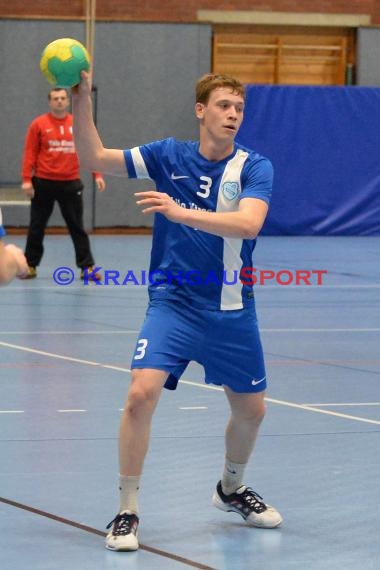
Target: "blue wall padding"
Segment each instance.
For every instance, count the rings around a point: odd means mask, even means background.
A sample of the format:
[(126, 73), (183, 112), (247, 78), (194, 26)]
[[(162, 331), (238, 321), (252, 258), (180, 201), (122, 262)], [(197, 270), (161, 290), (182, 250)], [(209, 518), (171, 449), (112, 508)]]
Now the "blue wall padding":
[(247, 86), (247, 97), (245, 118), (238, 135), (238, 141), (270, 158), (274, 166), (275, 172), (273, 195), (269, 214), (262, 231), (263, 235), (380, 235), (380, 88), (366, 87), (252, 86)]

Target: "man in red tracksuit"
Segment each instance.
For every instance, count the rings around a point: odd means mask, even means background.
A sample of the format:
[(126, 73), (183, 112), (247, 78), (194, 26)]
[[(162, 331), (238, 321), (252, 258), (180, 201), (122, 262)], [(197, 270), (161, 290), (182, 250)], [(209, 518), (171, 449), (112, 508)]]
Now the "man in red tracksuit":
[[(43, 254), (43, 241), (47, 224), (57, 200), (74, 245), (77, 265), (81, 270), (81, 279), (85, 277), (85, 268), (88, 274), (93, 270), (94, 260), (91, 252), (89, 239), (83, 225), (83, 205), (82, 192), (84, 187), (80, 177), (79, 160), (75, 149), (72, 132), (73, 117), (68, 111), (70, 100), (67, 90), (60, 88), (50, 89), (48, 97), (50, 112), (36, 117), (29, 126), (26, 136), (22, 166), (22, 190), (31, 200), (30, 222), (25, 252), (29, 268), (28, 273), (21, 278), (31, 279), (37, 276), (37, 269)], [(101, 173), (94, 173), (97, 189), (101, 191), (105, 190), (105, 183)], [(96, 279), (100, 279), (100, 274), (93, 274)]]

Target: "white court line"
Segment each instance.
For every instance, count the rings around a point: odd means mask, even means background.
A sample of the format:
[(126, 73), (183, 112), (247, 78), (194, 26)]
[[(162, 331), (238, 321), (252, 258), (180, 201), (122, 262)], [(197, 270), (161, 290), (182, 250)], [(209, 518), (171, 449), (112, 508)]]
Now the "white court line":
[[(107, 285), (103, 283), (99, 285), (93, 283), (78, 285), (60, 285), (56, 284), (49, 286), (35, 286), (35, 283), (23, 282), (23, 286), (13, 287), (6, 292), (18, 292), (23, 291), (27, 288), (34, 291), (53, 290), (71, 292), (78, 290), (89, 289), (103, 290), (110, 287), (113, 291), (126, 289), (129, 291), (137, 291), (146, 289), (148, 285), (135, 285), (131, 283), (124, 285), (116, 285), (111, 283)], [(256, 284), (254, 288), (262, 290), (266, 289), (270, 290), (274, 289), (287, 291), (291, 290), (308, 289), (380, 289), (380, 284), (329, 284), (322, 283), (322, 285), (311, 284), (309, 285), (273, 285), (263, 284), (265, 285)], [(50, 278), (53, 282), (53, 277)]]
[(317, 408), (313, 406), (300, 404), (295, 404), (290, 402), (268, 398), (266, 398), (266, 401), (276, 404), (301, 409), (306, 411), (310, 411), (340, 418), (352, 420), (360, 422), (367, 423), (375, 425), (380, 425), (380, 420), (372, 420), (370, 419), (352, 415), (339, 413)]
[(15, 414), (24, 413), (24, 410), (0, 410), (0, 414)]
[[(9, 335), (73, 335), (77, 334), (78, 335), (102, 335), (135, 334), (139, 334), (139, 329), (133, 330), (132, 328), (127, 330), (115, 330), (117, 331), (103, 330), (77, 331), (0, 331), (0, 334)], [(380, 327), (375, 327), (371, 328), (260, 328), (260, 332), (274, 332), (278, 333), (301, 332), (308, 332), (312, 333), (317, 332), (365, 332), (363, 333), (372, 332), (380, 332)]]
[(302, 405), (307, 406), (329, 407), (345, 407), (350, 406), (354, 407), (369, 406), (380, 406), (380, 402), (351, 402), (349, 403), (311, 403), (309, 404), (305, 403)]
[(324, 289), (376, 289), (380, 288), (380, 284), (347, 284), (337, 285), (339, 284), (334, 285), (332, 284), (328, 285), (323, 283), (322, 285), (292, 285), (286, 286), (282, 285), (259, 285), (260, 289), (283, 289), (287, 290), (291, 289), (295, 290), (300, 289), (305, 289), (303, 288), (309, 289), (313, 288)]
[[(80, 290), (102, 290), (112, 288), (113, 291), (127, 288), (129, 293), (131, 291), (145, 290), (148, 285), (135, 285), (131, 284), (127, 285), (121, 285), (110, 284), (106, 285), (103, 283), (98, 284), (92, 283), (77, 285), (70, 284), (66, 285), (62, 285), (54, 284), (50, 286), (35, 286), (35, 282), (24, 282), (21, 285), (7, 289), (7, 293), (25, 291), (25, 289), (36, 291), (49, 291), (53, 290), (61, 292), (71, 293)], [(53, 276), (50, 281), (54, 281)]]
[(323, 283), (322, 285), (297, 285), (283, 286), (279, 285), (275, 286), (261, 285), (260, 289), (264, 288), (264, 289), (268, 288), (277, 289), (288, 289), (290, 288), (294, 290), (306, 288), (307, 289), (313, 288), (324, 289), (376, 289), (380, 288), (380, 284), (344, 284), (340, 285), (338, 284), (334, 285), (332, 284), (328, 285)]
[(86, 412), (88, 411), (84, 409), (60, 409), (56, 411), (60, 413), (74, 413), (81, 412), (79, 413)]
[(108, 331), (110, 330), (102, 331), (95, 330), (85, 331), (0, 331), (0, 334), (11, 335), (34, 335), (32, 336), (41, 335), (72, 335), (79, 334), (77, 335), (104, 334), (138, 334), (139, 330), (137, 329), (135, 330), (124, 330)]
[[(365, 418), (359, 416), (355, 416), (326, 410), (319, 409), (313, 406), (309, 405), (302, 404), (298, 404), (290, 402), (266, 397), (265, 400), (271, 403), (303, 410), (310, 411), (323, 414), (346, 419), (377, 425), (380, 425), (380, 420), (373, 420)], [(204, 385), (194, 382), (181, 380), (180, 382), (184, 384), (193, 385), (198, 387), (216, 390), (223, 391), (223, 388), (215, 386), (204, 384)]]
[(376, 289), (380, 288), (380, 284), (328, 284), (322, 283), (322, 285), (310, 284), (312, 285), (269, 285), (265, 284), (263, 285), (255, 284), (254, 288), (262, 290), (269, 289), (273, 289), (282, 290), (286, 291), (290, 289), (294, 290), (303, 289), (321, 289), (319, 290), (328, 289)]
[(0, 341), (0, 346), (2, 346), (31, 353), (67, 361), (99, 367), (109, 369), (126, 372), (131, 372), (131, 370), (123, 367), (119, 367), (112, 365), (107, 365), (92, 361), (71, 357), (49, 352), (39, 350)]
[(280, 328), (260, 328), (260, 332), (287, 332), (285, 333), (294, 332), (312, 332), (310, 333), (317, 332), (334, 332), (332, 333), (341, 332), (380, 332), (380, 327), (376, 328)]
[[(82, 364), (129, 373), (131, 370), (127, 368), (103, 364), (97, 362), (65, 356), (57, 354), (8, 343), (0, 341), (0, 346), (2, 346), (14, 349), (59, 359)], [(373, 420), (361, 417), (320, 409), (313, 406), (302, 404), (298, 404), (286, 401), (269, 398), (265, 401), (275, 404), (302, 410), (314, 412), (350, 420), (376, 425), (380, 425), (380, 420)], [(181, 380), (180, 383), (188, 385), (195, 386), (202, 389), (214, 390), (219, 391), (223, 391), (223, 387), (214, 386), (185, 380)]]

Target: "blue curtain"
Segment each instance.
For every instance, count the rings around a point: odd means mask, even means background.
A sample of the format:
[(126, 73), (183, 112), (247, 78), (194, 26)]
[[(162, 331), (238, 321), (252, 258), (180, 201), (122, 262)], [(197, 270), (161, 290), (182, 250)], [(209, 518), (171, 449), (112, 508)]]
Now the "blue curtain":
[(360, 87), (257, 86), (251, 84), (247, 89), (245, 118), (238, 135), (238, 141), (266, 156), (272, 161), (275, 171), (273, 195), (269, 214), (262, 231), (263, 235), (380, 235), (380, 88)]

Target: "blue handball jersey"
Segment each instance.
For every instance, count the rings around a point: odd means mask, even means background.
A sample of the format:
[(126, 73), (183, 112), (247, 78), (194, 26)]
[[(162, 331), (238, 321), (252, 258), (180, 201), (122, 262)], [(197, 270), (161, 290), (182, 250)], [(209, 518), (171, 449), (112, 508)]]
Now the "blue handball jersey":
[[(154, 220), (151, 259), (149, 274), (150, 283), (149, 292), (150, 298), (172, 299), (212, 310), (236, 310), (253, 303), (252, 285), (243, 284), (239, 277), (242, 268), (253, 267), (252, 256), (256, 241), (238, 238), (221, 237), (181, 224), (171, 222), (164, 215), (157, 213)], [(222, 212), (237, 211), (240, 200), (248, 197), (261, 199), (269, 203), (272, 188), (273, 170), (270, 160), (236, 143), (231, 155), (220, 161), (209, 161), (199, 153), (199, 142), (189, 141), (177, 141), (173, 137), (123, 151), (129, 178), (153, 179), (157, 190), (166, 193), (181, 207), (205, 211)]]
[(2, 220), (2, 213), (0, 208), (0, 238), (6, 235), (6, 233), (4, 228), (2, 224), (3, 223)]

